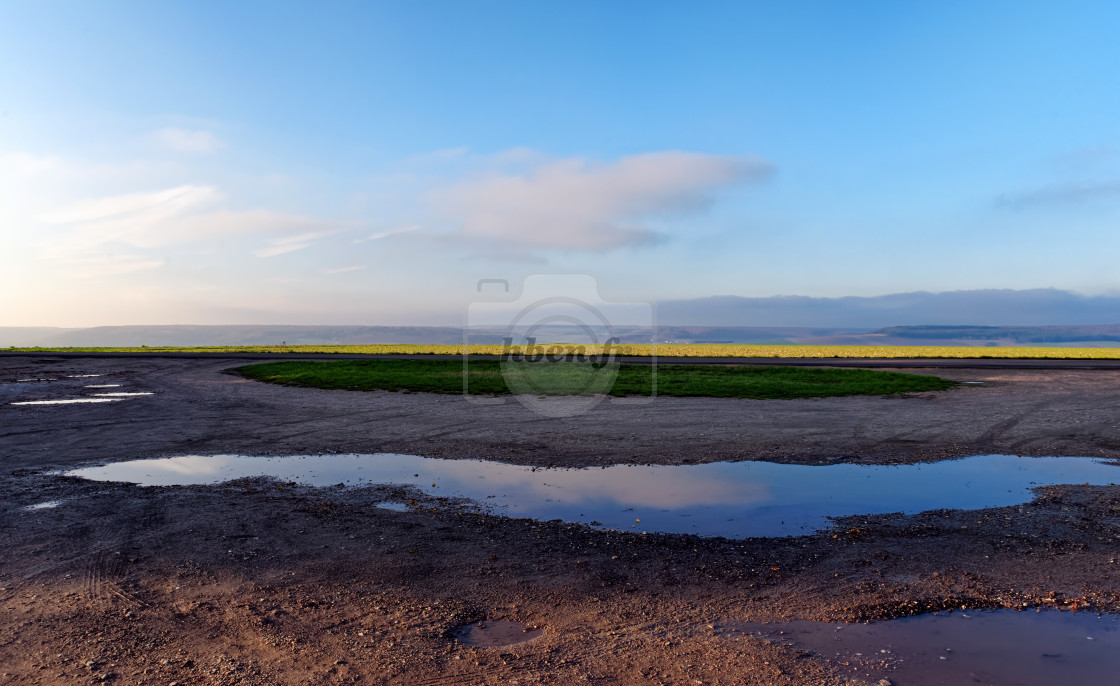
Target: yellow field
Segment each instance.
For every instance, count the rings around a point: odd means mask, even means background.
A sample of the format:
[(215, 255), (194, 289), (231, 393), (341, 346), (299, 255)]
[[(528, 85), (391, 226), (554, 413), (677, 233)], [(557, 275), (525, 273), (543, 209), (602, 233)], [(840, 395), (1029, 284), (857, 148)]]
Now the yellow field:
[[(629, 356), (692, 357), (822, 358), (979, 358), (1006, 359), (1010, 358), (1075, 359), (1120, 359), (1120, 348), (997, 347), (909, 346), (870, 346), (690, 344), (668, 345), (620, 345), (612, 347), (615, 354)], [(318, 345), (183, 347), (9, 348), (6, 352), (114, 352), (147, 353), (170, 352), (197, 353), (344, 353), (355, 354), (460, 355), (464, 353), (463, 345), (421, 345), (380, 344), (376, 345)], [(500, 345), (471, 345), (465, 351), (471, 354), (501, 354), (505, 349)], [(564, 352), (581, 346), (563, 345)], [(513, 353), (521, 352), (521, 346), (512, 346)], [(599, 350), (588, 349), (586, 354), (599, 354)], [(555, 343), (537, 346), (546, 350)]]

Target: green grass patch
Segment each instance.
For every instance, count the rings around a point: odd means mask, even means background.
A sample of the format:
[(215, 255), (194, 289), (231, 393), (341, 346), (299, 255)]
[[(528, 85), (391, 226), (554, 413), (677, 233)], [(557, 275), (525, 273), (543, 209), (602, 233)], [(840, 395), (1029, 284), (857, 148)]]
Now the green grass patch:
[(595, 369), (590, 363), (574, 361), (510, 363), (503, 372), (502, 364), (493, 360), (471, 361), (465, 370), (460, 360), (395, 360), (286, 361), (251, 365), (237, 369), (246, 378), (272, 383), (327, 389), (408, 391), (463, 394), (465, 385), (471, 394), (498, 395), (524, 391), (539, 395), (578, 395), (604, 391), (615, 396), (646, 396), (655, 395), (769, 399), (830, 397), (857, 395), (884, 395), (950, 389), (959, 384), (939, 377), (903, 373), (856, 369), (698, 365), (620, 365), (612, 382), (607, 369)]
[[(904, 346), (804, 345), (793, 344), (771, 345), (723, 344), (680, 344), (648, 345), (624, 344), (611, 347), (617, 356), (700, 357), (819, 358), (859, 358), (882, 359), (917, 358), (974, 359), (1120, 359), (1120, 347), (1074, 347)], [(199, 353), (304, 353), (431, 355), (500, 355), (507, 351), (500, 345), (470, 345), (373, 344), (361, 345), (213, 346), (183, 347), (41, 347), (0, 349), (9, 352), (48, 352)], [(587, 346), (589, 354), (599, 354), (592, 346)], [(521, 346), (512, 346), (512, 351), (519, 354)]]

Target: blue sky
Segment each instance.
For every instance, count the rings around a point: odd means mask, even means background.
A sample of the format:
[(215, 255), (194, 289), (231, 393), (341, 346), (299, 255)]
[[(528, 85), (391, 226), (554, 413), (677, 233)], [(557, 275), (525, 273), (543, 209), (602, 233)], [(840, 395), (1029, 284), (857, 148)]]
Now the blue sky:
[(1115, 38), (1120, 6), (1106, 2), (775, 3), (562, 2), (0, 2), (0, 325), (71, 325), (182, 323), (458, 324), (479, 278), (519, 279), (536, 272), (580, 272), (596, 277), (606, 298), (659, 300), (714, 295), (869, 295), (918, 290), (1055, 287), (1090, 294), (1117, 293), (1115, 258), (1120, 252), (1120, 47)]

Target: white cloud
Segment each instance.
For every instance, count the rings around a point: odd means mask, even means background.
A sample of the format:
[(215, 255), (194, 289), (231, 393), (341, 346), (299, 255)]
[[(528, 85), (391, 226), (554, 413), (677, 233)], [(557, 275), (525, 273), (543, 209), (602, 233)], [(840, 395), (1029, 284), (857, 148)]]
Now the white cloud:
[(211, 154), (225, 147), (225, 143), (211, 132), (204, 130), (190, 130), (178, 128), (163, 128), (151, 134), (152, 139), (160, 146), (173, 151), (196, 154)]
[(232, 211), (219, 207), (225, 196), (215, 187), (185, 185), (153, 192), (88, 199), (37, 217), (41, 223), (64, 228), (59, 242), (68, 249), (84, 248), (107, 243), (117, 243), (146, 248), (243, 235), (284, 234), (283, 242), (290, 243), (296, 231), (302, 236), (323, 234), (326, 223), (313, 218), (264, 210)]
[(74, 257), (65, 261), (63, 266), (69, 276), (81, 279), (123, 275), (160, 268), (165, 265), (165, 261), (160, 259), (153, 259), (140, 255), (127, 255), (120, 255)]
[(528, 147), (515, 147), (489, 156), (488, 161), (499, 164), (510, 165), (533, 164), (542, 164), (548, 162), (548, 156), (541, 152)]
[(657, 235), (639, 222), (650, 218), (703, 208), (711, 201), (711, 193), (722, 187), (770, 176), (773, 166), (759, 159), (678, 152), (662, 152), (624, 157), (611, 164), (593, 164), (581, 159), (566, 159), (535, 165), (527, 174), (494, 174), (455, 185), (432, 196), (439, 209), (459, 224), (463, 236), (532, 248), (561, 248), (599, 250), (656, 241)]
[(268, 210), (233, 211), (222, 207), (225, 197), (216, 187), (184, 185), (157, 191), (87, 199), (35, 217), (40, 226), (46, 229), (38, 244), (42, 257), (60, 265), (89, 265), (91, 269), (74, 271), (74, 275), (122, 273), (161, 266), (164, 261), (140, 255), (128, 262), (119, 257), (111, 264), (99, 262), (105, 254), (126, 253), (131, 250), (153, 250), (181, 244), (209, 244), (246, 236), (270, 237), (270, 245), (254, 252), (258, 257), (270, 257), (307, 248), (317, 239), (338, 230), (337, 224), (305, 216), (286, 214)]
[(407, 233), (419, 230), (421, 227), (417, 225), (409, 226), (375, 233), (367, 237), (355, 240), (354, 243), (359, 244), (371, 241), (380, 240), (396, 235)]
[(263, 258), (273, 257), (305, 249), (309, 247), (315, 240), (335, 232), (333, 231), (320, 231), (276, 238), (271, 241), (271, 245), (254, 251), (254, 255)]
[(261, 258), (269, 258), (301, 250), (310, 246), (310, 243), (304, 243), (302, 244), (275, 244), (265, 248), (259, 249), (254, 251), (254, 255)]
[(71, 224), (91, 222), (116, 222), (135, 226), (162, 219), (172, 218), (197, 209), (216, 204), (223, 197), (214, 187), (185, 185), (159, 191), (86, 199), (59, 210), (41, 215), (38, 219), (49, 224)]
[(56, 158), (30, 155), (22, 153), (11, 153), (0, 156), (0, 178), (10, 177), (14, 179), (42, 174), (56, 171), (62, 166), (62, 162)]
[(327, 275), (331, 275), (344, 273), (362, 270), (366, 268), (366, 265), (355, 265), (351, 266), (340, 267), (324, 270), (323, 274)]

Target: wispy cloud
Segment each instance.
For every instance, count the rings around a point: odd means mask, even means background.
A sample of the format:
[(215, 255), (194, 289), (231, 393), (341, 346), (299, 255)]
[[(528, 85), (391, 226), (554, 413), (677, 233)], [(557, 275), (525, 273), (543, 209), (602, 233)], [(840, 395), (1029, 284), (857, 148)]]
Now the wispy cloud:
[(157, 267), (163, 264), (163, 260), (138, 255), (130, 262), (119, 257), (111, 264), (98, 262), (104, 254), (125, 254), (137, 250), (165, 249), (169, 246), (185, 244), (215, 244), (230, 239), (251, 236), (269, 237), (269, 244), (253, 253), (259, 257), (271, 257), (304, 249), (320, 238), (340, 230), (336, 224), (311, 217), (261, 210), (234, 211), (222, 207), (226, 197), (216, 187), (184, 185), (157, 191), (86, 199), (38, 216), (39, 224), (48, 229), (39, 244), (43, 258), (62, 265), (90, 265), (89, 273), (108, 274)]
[(355, 245), (371, 241), (381, 240), (392, 236), (417, 231), (421, 229), (419, 225), (414, 225), (375, 233), (363, 238), (354, 241)]
[(1077, 205), (1104, 200), (1120, 198), (1120, 181), (1092, 183), (1056, 185), (1023, 192), (1004, 194), (997, 197), (995, 203), (998, 208), (1017, 210), (1048, 206)]
[(324, 270), (323, 274), (328, 275), (340, 274), (345, 273), (362, 270), (366, 268), (366, 265), (355, 265), (351, 266), (339, 267)]
[(157, 269), (166, 265), (165, 261), (161, 259), (153, 259), (145, 255), (123, 255), (89, 256), (76, 256), (64, 261), (63, 266), (69, 276), (82, 279), (116, 276)]
[(204, 130), (191, 130), (171, 127), (161, 129), (150, 134), (151, 138), (162, 147), (177, 152), (197, 154), (212, 154), (225, 147), (225, 143), (211, 132)]
[(305, 243), (301, 244), (276, 244), (253, 251), (254, 255), (261, 258), (269, 258), (301, 250), (310, 246), (310, 243)]
[(185, 185), (158, 191), (87, 199), (39, 216), (40, 223), (66, 229), (62, 236), (71, 246), (88, 246), (112, 242), (141, 247), (154, 247), (231, 236), (280, 234), (285, 242), (308, 235), (324, 235), (326, 222), (314, 218), (265, 210), (232, 211), (220, 207), (225, 197), (216, 187)]
[(269, 246), (254, 251), (254, 255), (263, 258), (269, 258), (305, 249), (311, 246), (314, 241), (336, 232), (332, 230), (326, 231), (312, 232), (290, 236), (279, 237), (271, 240)]
[(59, 210), (41, 215), (40, 220), (48, 224), (73, 224), (99, 222), (109, 222), (126, 230), (158, 220), (171, 218), (215, 204), (224, 198), (215, 187), (184, 185), (158, 191), (87, 199), (74, 203)]
[(24, 177), (33, 176), (50, 172), (56, 172), (63, 164), (58, 158), (31, 155), (23, 153), (11, 153), (0, 156), (0, 176)]
[(775, 169), (770, 163), (759, 159), (678, 152), (662, 152), (624, 157), (611, 164), (595, 164), (582, 159), (567, 159), (534, 164), (526, 173), (499, 173), (460, 183), (432, 195), (437, 207), (459, 225), (462, 236), (531, 248), (557, 248), (599, 250), (656, 242), (658, 235), (641, 222), (661, 216), (706, 208), (719, 188), (769, 177)]
[(466, 261), (499, 262), (516, 263), (540, 265), (547, 264), (548, 260), (534, 253), (527, 251), (506, 251), (496, 250), (494, 251), (481, 251), (469, 254), (462, 258)]

